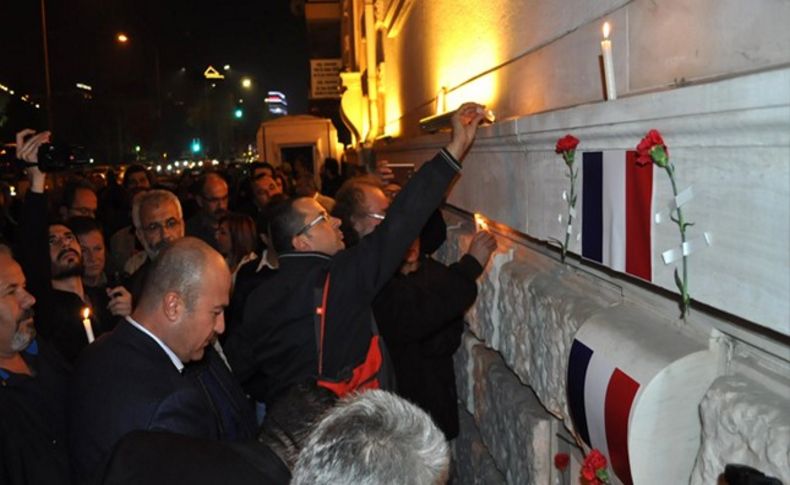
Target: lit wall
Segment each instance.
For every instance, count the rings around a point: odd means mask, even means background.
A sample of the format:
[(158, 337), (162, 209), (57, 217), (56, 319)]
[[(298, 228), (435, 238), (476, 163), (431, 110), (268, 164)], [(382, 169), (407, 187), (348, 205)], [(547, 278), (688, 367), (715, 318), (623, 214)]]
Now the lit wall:
[(745, 2), (738, 0), (587, 0), (475, 1), (433, 0), (415, 2), (396, 37), (384, 37), (387, 133), (415, 136), (416, 120), (431, 113), (437, 93), (442, 86), (449, 88), (448, 106), (451, 110), (464, 100), (475, 99), (492, 107), (500, 119), (603, 100), (604, 96), (599, 65), (601, 26), (604, 20), (611, 21), (617, 87), (621, 96), (790, 63), (790, 3), (772, 0)]

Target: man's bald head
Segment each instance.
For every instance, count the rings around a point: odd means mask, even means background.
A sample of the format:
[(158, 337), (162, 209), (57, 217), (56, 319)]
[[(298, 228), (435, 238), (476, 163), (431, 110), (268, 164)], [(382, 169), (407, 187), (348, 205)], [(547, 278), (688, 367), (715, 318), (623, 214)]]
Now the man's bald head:
[(139, 306), (148, 309), (155, 308), (164, 294), (174, 292), (180, 294), (189, 309), (193, 308), (201, 290), (201, 280), (209, 267), (209, 261), (212, 257), (222, 259), (221, 255), (208, 245), (199, 239), (190, 237), (185, 237), (169, 244), (162, 250), (147, 276), (140, 299)]
[(188, 237), (177, 240), (163, 249), (150, 270), (138, 305), (132, 317), (167, 345), (183, 363), (201, 359), (205, 349), (217, 335), (224, 331), (224, 309), (228, 305), (231, 282), (231, 275), (226, 263), (220, 254), (199, 239)]

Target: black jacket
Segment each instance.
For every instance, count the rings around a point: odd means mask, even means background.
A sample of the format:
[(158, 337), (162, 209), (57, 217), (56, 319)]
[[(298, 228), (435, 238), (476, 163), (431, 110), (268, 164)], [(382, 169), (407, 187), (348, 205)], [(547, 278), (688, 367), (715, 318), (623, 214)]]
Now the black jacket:
[[(226, 341), (225, 349), (234, 371), (248, 392), (259, 401), (270, 402), (292, 385), (316, 378), (318, 368), (315, 312), (326, 275), (330, 274), (323, 359), (323, 377), (341, 378), (364, 359), (372, 337), (372, 300), (399, 266), (408, 247), (412, 243), (431, 214), (439, 205), (446, 190), (460, 168), (450, 154), (443, 149), (434, 159), (426, 163), (414, 176), (389, 208), (386, 220), (358, 244), (331, 257), (317, 253), (286, 253), (279, 256), (280, 267), (276, 275), (266, 280), (252, 292), (245, 307), (242, 325), (234, 329)], [(384, 382), (384, 388), (393, 386)]]
[(70, 484), (66, 431), (66, 390), (69, 368), (56, 351), (42, 342), (33, 341), (21, 355), (34, 372), (34, 376), (15, 374), (0, 368), (0, 483), (7, 485)]
[(396, 274), (381, 291), (373, 303), (374, 313), (381, 333), (389, 349), (398, 384), (398, 394), (416, 404), (429, 413), (448, 439), (454, 439), (458, 434), (457, 394), (452, 356), (460, 344), (463, 331), (463, 314), (474, 302), (477, 295), (476, 278), (482, 273), (482, 267), (472, 256), (466, 255), (457, 263), (447, 266), (428, 258), (422, 260), (418, 269), (408, 275)]
[(190, 370), (180, 373), (164, 351), (153, 339), (126, 321), (85, 349), (77, 364), (70, 390), (70, 451), (75, 480), (79, 483), (92, 483), (116, 442), (127, 433), (134, 430), (158, 430), (174, 432), (200, 438), (223, 439), (223, 421), (212, 401), (207, 398), (207, 392)]

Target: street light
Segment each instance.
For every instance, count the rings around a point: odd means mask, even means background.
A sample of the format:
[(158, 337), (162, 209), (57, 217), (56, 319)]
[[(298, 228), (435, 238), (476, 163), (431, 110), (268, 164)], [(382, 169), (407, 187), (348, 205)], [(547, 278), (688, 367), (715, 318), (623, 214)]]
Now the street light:
[(246, 89), (250, 89), (252, 86), (252, 82), (250, 78), (244, 77), (241, 82), (242, 87)]
[(126, 44), (129, 40), (129, 38), (125, 33), (121, 32), (117, 34), (116, 39), (119, 43), (124, 44)]

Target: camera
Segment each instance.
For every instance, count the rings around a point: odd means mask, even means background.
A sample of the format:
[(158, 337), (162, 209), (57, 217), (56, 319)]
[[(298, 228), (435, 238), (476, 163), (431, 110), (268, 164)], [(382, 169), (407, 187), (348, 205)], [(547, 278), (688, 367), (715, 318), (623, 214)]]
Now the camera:
[(41, 145), (38, 150), (38, 164), (28, 163), (17, 159), (15, 155), (15, 149), (13, 144), (6, 144), (0, 147), (0, 166), (4, 171), (16, 168), (20, 169), (32, 166), (38, 166), (42, 172), (55, 172), (73, 169), (78, 169), (91, 163), (91, 160), (83, 146), (58, 143), (47, 143)]
[(80, 168), (90, 163), (90, 160), (83, 146), (55, 143), (47, 143), (40, 146), (38, 152), (38, 167), (43, 172), (54, 172)]

